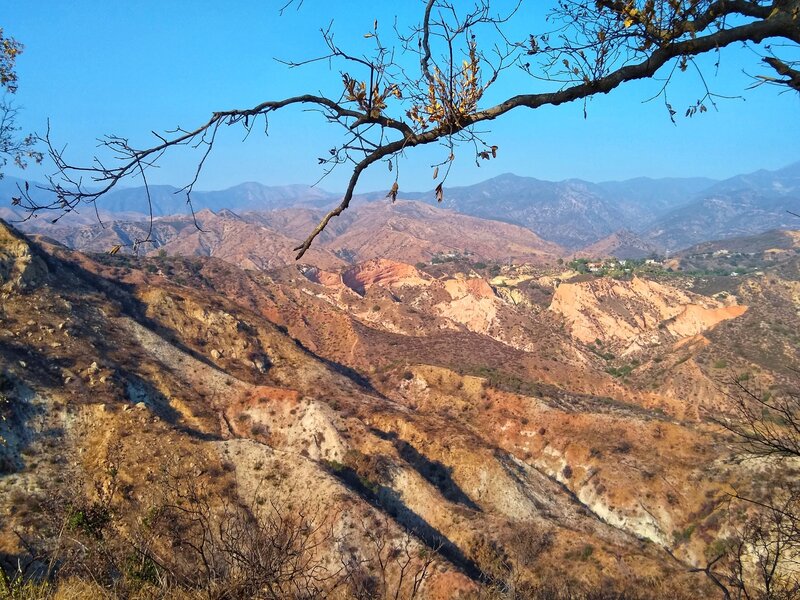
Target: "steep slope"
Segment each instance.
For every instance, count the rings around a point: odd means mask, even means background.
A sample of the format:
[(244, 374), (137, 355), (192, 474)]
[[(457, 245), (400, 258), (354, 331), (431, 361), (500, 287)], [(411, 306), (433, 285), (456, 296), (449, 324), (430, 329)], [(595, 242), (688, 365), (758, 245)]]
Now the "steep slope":
[[(492, 558), (484, 548), (501, 547), (531, 582), (558, 572), (564, 556), (591, 543), (594, 559), (573, 563), (572, 578), (592, 582), (602, 574), (621, 577), (619, 556), (642, 576), (674, 568), (667, 554), (587, 512), (536, 460), (517, 457), (518, 449), (500, 449), (492, 439), (494, 426), (480, 431), (470, 419), (448, 419), (441, 411), (445, 388), (438, 391), (413, 374), (389, 397), (334, 362), (310, 353), (267, 319), (201, 284), (182, 286), (129, 267), (126, 257), (106, 257), (106, 266), (61, 248), (36, 246), (4, 226), (2, 242), (4, 261), (0, 358), (4, 414), (0, 434), (13, 442), (0, 448), (3, 523), (0, 527), (0, 560), (25, 553), (19, 541), (76, 519), (70, 507), (108, 508), (108, 520), (78, 522), (67, 540), (43, 537), (43, 544), (93, 544), (89, 527), (109, 534), (104, 553), (126, 552), (144, 530), (157, 556), (174, 562), (173, 572), (203, 572), (203, 564), (187, 544), (194, 527), (175, 512), (177, 532), (155, 517), (175, 503), (187, 510), (207, 510), (205, 519), (234, 505), (258, 515), (264, 502), (285, 519), (300, 502), (301, 514), (331, 515), (336, 538), (323, 537), (311, 555), (322, 564), (341, 564), (346, 547), (369, 574), (380, 577), (380, 560), (370, 555), (372, 536), (385, 529), (385, 543), (403, 552), (403, 527), (414, 534), (405, 547), (413, 564), (425, 557), (424, 546), (436, 547), (445, 568), (432, 570), (424, 587), (427, 598), (450, 598), (453, 589), (475, 590), (491, 574)], [(549, 541), (534, 551), (513, 541), (520, 527), (531, 533), (546, 530)], [(241, 271), (228, 271), (230, 277), (245, 281), (251, 276)], [(485, 286), (475, 284), (467, 289), (485, 295)], [(315, 298), (300, 291), (296, 299)], [(478, 406), (480, 391), (470, 402)]]
[[(676, 542), (673, 534), (694, 526), (711, 536), (719, 515), (719, 481), (747, 481), (748, 475), (730, 467), (720, 453), (720, 439), (702, 423), (706, 414), (724, 412), (725, 396), (707, 362), (715, 351), (697, 331), (707, 332), (728, 310), (715, 300), (642, 281), (621, 302), (649, 319), (650, 296), (661, 293), (666, 321), (663, 332), (655, 322), (640, 329), (659, 336), (658, 343), (635, 351), (635, 358), (609, 355), (620, 347), (613, 339), (600, 345), (577, 342), (549, 312), (530, 314), (528, 306), (505, 303), (483, 279), (463, 276), (421, 281), (410, 266), (374, 263), (365, 266), (369, 284), (357, 295), (333, 275), (308, 272), (306, 282), (298, 284), (290, 270), (268, 277), (256, 273), (252, 287), (262, 290), (257, 304), (270, 307), (293, 335), (315, 351), (369, 375), (375, 386), (420, 414), (437, 414), (449, 421), (469, 424), (472, 430), (512, 451), (516, 458), (543, 471), (572, 490), (585, 505), (608, 522), (676, 549), (684, 556), (702, 557), (703, 542)], [(622, 319), (617, 308), (600, 296), (587, 300), (587, 309)], [(687, 303), (673, 320), (671, 302)], [(711, 331), (742, 319), (746, 315), (719, 322)], [(734, 305), (724, 317), (733, 317), (745, 309)], [(511, 322), (521, 329), (519, 338), (511, 338)], [(227, 280), (234, 290), (244, 284)], [(674, 483), (691, 480), (690, 488)], [(428, 436), (417, 433), (417, 444)]]
[(576, 255), (581, 257), (596, 258), (616, 257), (622, 259), (637, 259), (647, 257), (654, 254), (659, 255), (664, 252), (657, 246), (642, 239), (634, 233), (628, 230), (620, 230), (580, 250)]
[(697, 335), (725, 320), (738, 317), (746, 311), (747, 307), (734, 304), (730, 297), (727, 305), (715, 300), (668, 287), (658, 283), (634, 277), (631, 281), (620, 281), (604, 278), (578, 283), (561, 283), (555, 293), (549, 309), (565, 317), (573, 337), (585, 343), (593, 343), (597, 340), (613, 345), (621, 345), (624, 353), (651, 345), (661, 345), (665, 334), (671, 336), (673, 340)]
[(771, 229), (797, 227), (797, 218), (787, 211), (797, 212), (800, 201), (800, 162), (777, 171), (761, 171), (748, 175), (737, 176), (711, 187), (693, 202), (667, 213), (645, 232), (644, 237), (654, 243), (671, 250), (677, 250), (704, 241), (757, 234)]

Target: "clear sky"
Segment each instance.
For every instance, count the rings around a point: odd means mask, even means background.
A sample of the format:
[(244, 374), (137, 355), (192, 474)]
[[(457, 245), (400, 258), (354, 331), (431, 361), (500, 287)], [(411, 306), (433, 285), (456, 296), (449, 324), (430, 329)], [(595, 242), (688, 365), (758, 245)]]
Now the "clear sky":
[[(318, 30), (332, 22), (337, 41), (345, 47), (362, 48), (375, 18), (387, 44), (395, 17), (400, 28), (419, 21), (421, 1), (374, 2), (305, 0), (299, 10), (292, 8), (279, 17), (280, 0), (223, 2), (202, 0), (116, 2), (80, 0), (3, 2), (0, 25), (26, 47), (18, 61), (19, 91), (15, 102), (24, 108), (18, 121), (27, 130), (42, 131), (49, 117), (53, 138), (68, 147), (68, 157), (75, 163), (90, 163), (98, 137), (110, 132), (146, 144), (151, 130), (162, 131), (179, 125), (188, 128), (207, 119), (211, 111), (252, 106), (261, 101), (305, 93), (340, 93), (340, 68), (323, 64), (290, 70), (274, 58), (298, 60), (319, 55), (324, 49)], [(580, 103), (534, 110), (520, 109), (491, 124), (487, 140), (499, 146), (498, 158), (476, 167), (465, 147), (447, 185), (466, 185), (506, 172), (554, 180), (576, 177), (596, 181), (636, 177), (703, 176), (722, 178), (762, 168), (775, 169), (800, 159), (800, 97), (765, 86), (745, 91), (752, 81), (741, 72), (765, 73), (749, 50), (733, 49), (723, 54), (718, 74), (706, 60), (709, 83), (719, 93), (744, 97), (720, 101), (718, 109), (687, 120), (681, 114), (701, 93), (700, 81), (690, 70), (670, 85), (670, 100), (679, 112), (677, 125), (671, 124), (662, 100), (643, 102), (659, 90), (660, 82), (635, 83), (589, 101), (587, 120)], [(198, 189), (220, 189), (248, 180), (267, 184), (312, 183), (322, 174), (316, 160), (339, 140), (339, 131), (317, 114), (292, 110), (272, 115), (269, 138), (255, 133), (243, 144), (241, 130), (227, 131), (202, 176)], [(401, 164), (401, 189), (425, 190), (433, 187), (430, 164), (442, 158), (440, 149), (411, 150)], [(181, 185), (193, 177), (193, 155), (178, 153), (149, 176), (151, 182)], [(545, 28), (542, 16), (549, 1), (531, 0), (510, 31), (520, 36)], [(541, 84), (515, 71), (495, 90), (496, 96), (543, 90)], [(392, 180), (384, 165), (376, 165), (365, 174), (359, 191), (388, 188)], [(349, 173), (343, 168), (320, 185), (327, 190), (343, 190)], [(30, 168), (27, 177), (40, 178), (45, 169)]]

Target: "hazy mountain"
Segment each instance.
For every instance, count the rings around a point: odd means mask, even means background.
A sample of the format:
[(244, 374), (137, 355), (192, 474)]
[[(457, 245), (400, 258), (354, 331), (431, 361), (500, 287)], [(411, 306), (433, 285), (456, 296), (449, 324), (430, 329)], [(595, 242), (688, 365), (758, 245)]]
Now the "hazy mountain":
[(747, 190), (756, 192), (765, 197), (783, 197), (790, 196), (797, 197), (800, 190), (800, 160), (776, 171), (761, 170), (748, 174), (738, 175), (717, 183), (706, 190), (710, 194), (721, 194), (733, 192), (739, 192)]
[[(625, 207), (615, 206), (598, 185), (578, 180), (553, 182), (505, 174), (471, 186), (444, 189), (443, 207), (482, 218), (500, 220), (525, 226), (544, 238), (570, 248), (581, 247), (608, 235), (630, 221)], [(426, 202), (436, 203), (432, 193), (424, 196)]]
[(271, 210), (290, 207), (324, 207), (339, 200), (339, 195), (330, 193), (315, 187), (302, 185), (267, 186), (252, 182), (248, 182), (221, 191), (205, 192), (197, 194), (197, 200), (203, 208), (208, 208), (216, 212), (225, 208), (238, 212), (249, 210)]
[(772, 229), (797, 227), (800, 219), (789, 212), (800, 212), (800, 162), (776, 171), (758, 171), (751, 174), (737, 176), (714, 185), (692, 202), (664, 214), (642, 235), (656, 244), (671, 250), (683, 248), (703, 241), (756, 234)]
[(698, 194), (711, 187), (717, 181), (709, 178), (669, 178), (653, 179), (645, 177), (640, 177), (629, 180), (602, 182), (598, 184), (612, 199), (621, 204), (626, 205), (631, 213), (638, 213), (645, 222), (652, 220), (656, 215), (679, 207), (689, 202)]
[[(401, 192), (401, 199), (420, 201), (478, 218), (509, 223), (527, 228), (541, 238), (575, 251), (599, 242), (623, 229), (636, 234), (641, 240), (634, 245), (641, 249), (660, 248), (675, 250), (703, 241), (752, 234), (771, 229), (797, 226), (797, 219), (786, 211), (800, 212), (800, 162), (775, 171), (763, 170), (717, 182), (706, 178), (638, 178), (622, 181), (608, 181), (596, 184), (576, 179), (555, 182), (506, 174), (469, 186), (445, 188), (443, 203), (437, 203), (434, 192)], [(224, 216), (231, 218), (253, 211), (300, 210), (297, 215), (282, 215), (283, 223), (276, 228), (291, 227), (286, 235), (303, 238), (309, 230), (310, 222), (339, 200), (340, 195), (302, 185), (267, 186), (256, 183), (245, 183), (223, 190), (192, 193), (194, 210), (231, 211)], [(143, 187), (115, 190), (100, 200), (99, 206), (106, 221), (113, 214), (125, 221), (143, 220), (149, 208)], [(150, 187), (150, 202), (154, 216), (189, 215), (185, 194), (173, 186)], [(350, 210), (332, 222), (320, 241), (344, 234), (347, 225), (353, 222), (355, 208), (376, 204), (388, 205), (385, 190), (357, 195)], [(26, 215), (10, 206), (10, 198), (18, 193), (19, 180), (7, 178), (0, 181), (0, 198), (6, 197), (7, 202), (0, 202), (0, 216), (13, 221)], [(92, 207), (88, 207), (59, 221), (58, 226), (86, 226), (95, 218)], [(50, 214), (43, 214), (25, 227), (43, 233), (49, 226)], [(47, 193), (33, 184), (34, 193), (47, 201)]]
[[(193, 191), (191, 197), (194, 210), (210, 209), (216, 212), (225, 208), (233, 211), (252, 210), (271, 210), (293, 206), (305, 206), (318, 207), (325, 206), (336, 200), (337, 196), (316, 188), (303, 185), (267, 186), (252, 182), (247, 182), (220, 191)], [(149, 188), (153, 215), (160, 216), (190, 213), (186, 194), (179, 189), (171, 186), (154, 185)], [(147, 195), (143, 187), (137, 187), (112, 191), (102, 199), (103, 209), (113, 212), (122, 212), (129, 211), (148, 212)]]
[[(26, 231), (40, 232), (55, 226), (60, 227), (77, 227), (98, 224), (98, 214), (104, 223), (109, 223), (114, 220), (141, 221), (147, 219), (147, 207), (131, 204), (132, 210), (110, 210), (104, 201), (98, 204), (98, 211), (90, 204), (79, 205), (78, 209), (65, 214), (55, 210), (45, 210), (32, 215), (24, 209), (12, 204), (12, 199), (20, 196), (25, 186), (25, 180), (5, 175), (0, 181), (0, 218), (12, 223), (20, 224)], [(28, 193), (34, 202), (42, 206), (51, 205), (55, 199), (55, 194), (45, 189), (45, 185), (39, 182), (29, 182)]]
[[(577, 179), (554, 182), (505, 174), (471, 186), (445, 188), (443, 205), (449, 208), (471, 215), (519, 224), (532, 230), (542, 237), (572, 249), (584, 247), (616, 232), (620, 227), (640, 231), (657, 218), (674, 207), (684, 205), (692, 200), (697, 192), (710, 186), (715, 180), (700, 178), (678, 178), (660, 179), (638, 178), (620, 182), (605, 182), (597, 184)], [(431, 192), (421, 196), (426, 202), (435, 203), (435, 195)]]

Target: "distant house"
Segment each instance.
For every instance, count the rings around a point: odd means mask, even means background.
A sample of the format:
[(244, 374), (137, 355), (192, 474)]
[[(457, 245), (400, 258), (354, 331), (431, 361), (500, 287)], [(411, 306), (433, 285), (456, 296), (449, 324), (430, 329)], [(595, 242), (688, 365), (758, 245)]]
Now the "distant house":
[(604, 263), (600, 262), (590, 262), (588, 263), (587, 264), (587, 268), (592, 272), (596, 272), (602, 269)]

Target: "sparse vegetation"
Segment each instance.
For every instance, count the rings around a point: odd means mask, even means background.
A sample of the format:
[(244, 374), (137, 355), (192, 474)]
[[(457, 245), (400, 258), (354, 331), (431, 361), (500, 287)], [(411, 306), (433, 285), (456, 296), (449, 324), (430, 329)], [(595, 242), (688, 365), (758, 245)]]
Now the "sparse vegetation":
[(639, 365), (638, 361), (635, 360), (630, 363), (622, 365), (618, 367), (607, 367), (605, 371), (614, 377), (623, 379), (630, 375), (634, 369), (638, 367)]
[(573, 549), (566, 553), (565, 558), (570, 561), (586, 561), (590, 559), (594, 553), (595, 549), (591, 544), (584, 544), (574, 549)]
[[(664, 344), (630, 352), (613, 336), (585, 344), (551, 321), (528, 319), (529, 306), (506, 313), (496, 297), (498, 324), (518, 338), (495, 339), (465, 328), (448, 329), (430, 308), (448, 301), (436, 283), (424, 289), (433, 299), (425, 305), (412, 288), (373, 291), (343, 307), (298, 291), (286, 281), (298, 274), (276, 273), (268, 286), (264, 274), (244, 274), (227, 289), (257, 288), (270, 298), (258, 307), (286, 324), (304, 345), (295, 345), (248, 304), (244, 306), (192, 278), (184, 289), (162, 280), (144, 286), (116, 287), (107, 269), (85, 299), (53, 314), (61, 299), (52, 290), (5, 297), (0, 310), (0, 388), (3, 431), (30, 431), (23, 444), (13, 437), (13, 472), (0, 478), (5, 532), (24, 536), (20, 546), (2, 557), (6, 571), (0, 590), (12, 598), (67, 596), (75, 585), (91, 597), (310, 597), (329, 584), (344, 597), (393, 598), (404, 565), (401, 597), (425, 597), (430, 578), (471, 588), (477, 599), (648, 598), (669, 579), (669, 597), (714, 596), (712, 574), (735, 596), (745, 586), (757, 599), (765, 582), (758, 566), (793, 550), (796, 469), (781, 457), (793, 455), (791, 419), (796, 418), (786, 371), (749, 361), (736, 348), (756, 341), (788, 343), (795, 317), (790, 310), (784, 327), (755, 316), (743, 335), (733, 335), (721, 325), (696, 346)], [(680, 562), (705, 557), (710, 567), (690, 580), (658, 546), (627, 535), (626, 524), (609, 533), (591, 503), (578, 507), (569, 493), (585, 486), (615, 515), (647, 519), (646, 510), (671, 537), (666, 542)], [(730, 369), (731, 384), (753, 393), (744, 403), (703, 393), (712, 369)], [(711, 405), (734, 431), (748, 454), (759, 454), (761, 461), (738, 461), (707, 419)], [(375, 303), (415, 335), (385, 331), (349, 316), (364, 315)], [(103, 447), (121, 439), (130, 455), (127, 473), (119, 473)], [(128, 382), (147, 383), (147, 401), (132, 402)], [(778, 568), (777, 589), (790, 599), (793, 580)], [(691, 358), (700, 367), (670, 372), (670, 366)], [(122, 308), (112, 311), (102, 298), (107, 288)], [(670, 391), (663, 395), (647, 386), (655, 377)], [(147, 269), (148, 259), (130, 258), (131, 269)], [(88, 484), (75, 474), (91, 474), (101, 481)], [(504, 267), (509, 282), (523, 268)], [(50, 491), (75, 492), (50, 501)], [(663, 568), (663, 578), (640, 579)], [(735, 483), (737, 498), (723, 495)], [(616, 556), (626, 556), (623, 576)], [(331, 500), (331, 518), (320, 507)], [(567, 527), (557, 514), (570, 514)], [(271, 368), (255, 370), (256, 360)], [(403, 310), (414, 301), (416, 313)]]

